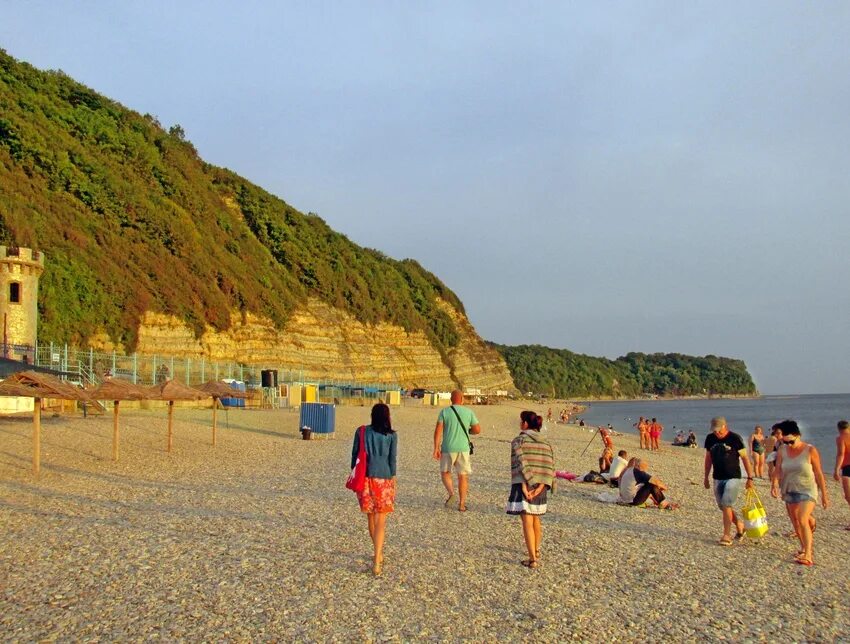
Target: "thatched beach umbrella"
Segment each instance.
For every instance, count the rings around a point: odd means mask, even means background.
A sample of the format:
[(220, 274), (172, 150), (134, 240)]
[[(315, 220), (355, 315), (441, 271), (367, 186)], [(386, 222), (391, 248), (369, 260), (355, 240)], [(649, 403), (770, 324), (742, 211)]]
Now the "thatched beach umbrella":
[(168, 416), (167, 451), (171, 453), (173, 440), (173, 413), (174, 401), (179, 400), (201, 400), (210, 396), (209, 394), (190, 387), (177, 381), (172, 379), (160, 384), (147, 388), (150, 400), (151, 399), (168, 401)]
[(113, 461), (117, 461), (119, 456), (119, 403), (123, 400), (135, 401), (148, 399), (150, 395), (146, 388), (118, 378), (110, 378), (101, 383), (97, 388), (89, 391), (89, 395), (92, 400), (113, 400), (113, 426), (112, 457)]
[(4, 396), (25, 397), (34, 397), (33, 424), (33, 473), (36, 478), (40, 475), (41, 445), (41, 398), (52, 398), (64, 400), (88, 400), (89, 398), (85, 391), (67, 383), (51, 375), (32, 371), (26, 371), (13, 374), (0, 383), (0, 395)]
[(247, 393), (239, 390), (234, 389), (224, 382), (220, 381), (210, 381), (193, 388), (205, 392), (213, 398), (212, 445), (215, 447), (217, 443), (217, 407), (221, 398), (247, 398)]

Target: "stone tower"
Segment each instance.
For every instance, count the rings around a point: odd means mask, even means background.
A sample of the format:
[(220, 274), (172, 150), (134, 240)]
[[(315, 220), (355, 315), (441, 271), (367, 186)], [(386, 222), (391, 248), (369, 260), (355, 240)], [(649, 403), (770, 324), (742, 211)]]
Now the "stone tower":
[(38, 308), (38, 281), (44, 269), (44, 257), (42, 253), (26, 248), (0, 246), (0, 323), (2, 323), (2, 346), (1, 357), (33, 361), (37, 338)]

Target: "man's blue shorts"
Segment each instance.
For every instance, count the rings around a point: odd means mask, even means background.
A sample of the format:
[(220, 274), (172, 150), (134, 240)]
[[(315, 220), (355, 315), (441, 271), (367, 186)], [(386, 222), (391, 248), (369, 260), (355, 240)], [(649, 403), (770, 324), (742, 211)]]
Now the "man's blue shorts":
[(740, 478), (733, 478), (735, 479), (714, 480), (714, 493), (717, 504), (719, 508), (734, 508), (737, 504), (738, 497), (743, 486), (743, 480)]

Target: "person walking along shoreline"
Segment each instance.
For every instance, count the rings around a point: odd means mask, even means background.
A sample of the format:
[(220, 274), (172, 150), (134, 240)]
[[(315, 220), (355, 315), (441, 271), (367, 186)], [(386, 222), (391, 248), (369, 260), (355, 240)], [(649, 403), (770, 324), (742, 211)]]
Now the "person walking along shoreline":
[(711, 431), (705, 439), (704, 482), (705, 489), (712, 489), (708, 476), (713, 475), (713, 489), (716, 502), (722, 513), (723, 521), (723, 533), (718, 543), (724, 546), (732, 545), (732, 525), (736, 527), (736, 538), (741, 539), (744, 535), (744, 524), (734, 513), (741, 487), (741, 472), (740, 463), (743, 462), (747, 474), (746, 489), (753, 488), (753, 470), (745, 444), (740, 435), (729, 431), (725, 417), (714, 417), (711, 422)]

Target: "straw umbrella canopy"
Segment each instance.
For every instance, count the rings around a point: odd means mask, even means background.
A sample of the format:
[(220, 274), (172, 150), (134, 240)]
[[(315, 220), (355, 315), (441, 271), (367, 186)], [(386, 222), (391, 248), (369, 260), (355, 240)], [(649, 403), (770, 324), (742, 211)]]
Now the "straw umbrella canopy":
[(167, 451), (172, 452), (173, 434), (173, 413), (174, 401), (179, 400), (200, 400), (210, 397), (210, 394), (188, 386), (176, 380), (172, 379), (148, 388), (149, 395), (150, 399), (168, 401), (168, 416)]
[(52, 375), (30, 371), (26, 371), (13, 374), (0, 383), (0, 395), (4, 396), (25, 397), (34, 397), (33, 424), (33, 459), (32, 463), (33, 473), (36, 478), (40, 475), (41, 445), (41, 398), (54, 398), (64, 400), (89, 400), (86, 391), (64, 382)]
[(220, 398), (247, 398), (247, 393), (233, 388), (227, 383), (220, 381), (209, 381), (195, 387), (197, 390), (205, 392), (213, 398), (212, 445), (215, 447), (217, 443), (217, 408)]
[(144, 400), (149, 398), (150, 394), (146, 388), (118, 378), (109, 378), (94, 389), (89, 391), (89, 395), (92, 400), (113, 400), (113, 426), (112, 457), (113, 461), (118, 461), (119, 453), (119, 403), (123, 400)]

